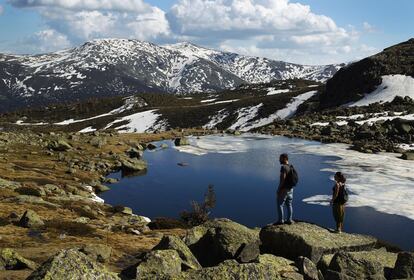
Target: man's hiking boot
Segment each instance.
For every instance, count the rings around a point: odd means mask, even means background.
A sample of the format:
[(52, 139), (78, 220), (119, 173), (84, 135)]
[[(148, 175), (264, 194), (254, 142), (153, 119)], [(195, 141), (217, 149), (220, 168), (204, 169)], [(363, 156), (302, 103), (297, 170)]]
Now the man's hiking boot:
[(293, 219), (292, 221), (288, 221), (284, 223), (290, 225), (294, 223)]

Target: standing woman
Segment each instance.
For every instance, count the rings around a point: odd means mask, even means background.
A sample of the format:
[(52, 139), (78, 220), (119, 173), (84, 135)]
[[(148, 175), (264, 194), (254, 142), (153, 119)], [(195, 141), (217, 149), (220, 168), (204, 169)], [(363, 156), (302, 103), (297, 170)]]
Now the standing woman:
[(334, 177), (335, 181), (335, 185), (333, 188), (333, 193), (331, 203), (333, 211), (333, 215), (336, 223), (336, 232), (341, 233), (343, 229), (344, 218), (345, 214), (345, 203), (346, 203), (348, 199), (348, 195), (346, 190), (345, 187), (346, 178), (345, 177), (341, 172), (337, 172)]

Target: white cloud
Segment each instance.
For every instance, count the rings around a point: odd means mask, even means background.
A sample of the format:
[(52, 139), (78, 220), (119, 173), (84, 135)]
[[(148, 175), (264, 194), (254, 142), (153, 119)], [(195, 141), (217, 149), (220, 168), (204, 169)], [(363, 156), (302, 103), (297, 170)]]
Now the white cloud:
[(151, 6), (142, 0), (9, 0), (9, 3), (17, 7), (46, 7), (50, 8), (52, 7), (65, 9), (72, 10), (108, 10), (112, 11), (135, 12), (145, 12), (149, 10)]
[[(248, 54), (267, 57), (301, 63), (321, 64), (326, 63), (347, 61), (359, 38), (359, 33), (353, 28), (346, 28), (338, 26), (332, 18), (312, 12), (310, 6), (291, 2), (287, 0), (179, 0), (167, 14), (172, 30), (177, 34), (191, 37), (195, 41), (201, 44), (206, 44), (217, 47), (224, 47), (228, 50), (245, 50)], [(310, 53), (314, 57), (309, 57)]]
[(4, 12), (4, 8), (1, 4), (0, 6), (0, 14), (1, 16)]
[[(317, 35), (313, 40), (317, 40), (318, 36), (329, 34), (333, 37), (337, 35), (341, 38), (348, 35), (345, 29), (338, 27), (332, 19), (326, 16), (312, 13), (309, 6), (304, 5), (297, 3), (291, 3), (287, 0), (269, 0), (265, 1), (257, 0), (180, 0), (174, 5), (168, 15), (174, 27), (174, 31), (183, 35), (201, 36), (207, 33), (216, 36), (229, 38), (232, 34), (239, 39), (243, 37), (250, 38), (262, 35), (269, 35), (291, 39), (295, 35), (295, 40), (299, 42), (299, 38), (313, 35)], [(321, 42), (326, 42), (326, 38), (324, 38)], [(304, 39), (301, 41), (307, 41), (310, 39)]]
[(154, 39), (160, 36), (166, 36), (170, 34), (170, 30), (169, 23), (165, 16), (165, 13), (161, 10), (159, 8), (153, 7), (150, 13), (141, 14), (136, 16), (134, 20), (129, 22), (126, 26), (133, 32), (134, 38), (142, 40)]
[(363, 22), (363, 30), (369, 33), (372, 33), (376, 31), (376, 28), (367, 22)]
[[(190, 41), (204, 46), (223, 49), (248, 55), (261, 56), (298, 63), (315, 64), (323, 64), (348, 61), (361, 57), (368, 53), (372, 54), (374, 50), (368, 46), (359, 44), (359, 37), (365, 32), (360, 32), (353, 26), (342, 27), (337, 25), (333, 19), (328, 16), (314, 13), (308, 5), (291, 2), (296, 0), (176, 0), (170, 11), (166, 12), (141, 0), (7, 0), (14, 6), (34, 9), (41, 15), (48, 31), (59, 38), (59, 43), (51, 44), (51, 49), (57, 50), (59, 46), (77, 45), (89, 40), (101, 38), (132, 38), (156, 42)], [(366, 21), (361, 28), (362, 31), (374, 28)], [(37, 33), (34, 38), (41, 36)]]
[(50, 29), (46, 29), (48, 30), (44, 30), (37, 32), (33, 38), (33, 42), (40, 52), (47, 52), (52, 51), (58, 49), (64, 49), (69, 47), (70, 43), (68, 39), (65, 35), (59, 33), (54, 30)]
[(33, 9), (39, 12), (49, 30), (53, 30), (57, 34), (63, 34), (72, 46), (77, 45), (89, 40), (109, 37), (120, 38), (133, 38), (143, 40), (154, 40), (160, 37), (164, 37), (170, 35), (170, 30), (168, 21), (165, 16), (165, 12), (158, 8), (150, 5), (141, 0), (37, 0), (9, 0), (10, 3), (16, 7), (25, 7)]

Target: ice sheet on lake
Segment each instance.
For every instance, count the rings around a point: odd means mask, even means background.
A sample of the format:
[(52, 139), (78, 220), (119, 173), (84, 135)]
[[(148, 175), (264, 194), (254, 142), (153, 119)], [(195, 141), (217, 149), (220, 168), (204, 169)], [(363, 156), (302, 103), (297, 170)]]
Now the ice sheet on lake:
[(223, 136), (215, 135), (205, 136), (198, 139), (191, 137), (189, 138), (190, 146), (183, 146), (175, 147), (178, 151), (189, 153), (196, 155), (204, 155), (210, 153), (220, 153), (224, 154), (235, 153), (241, 153), (246, 151), (249, 149), (249, 145), (247, 142), (248, 137), (252, 137), (247, 134), (243, 136), (234, 137), (232, 136)]
[[(341, 171), (346, 175), (348, 188), (352, 194), (350, 198), (349, 206), (354, 207), (360, 207), (364, 206), (371, 207), (378, 211), (390, 214), (402, 215), (414, 220), (414, 205), (413, 201), (414, 195), (414, 165), (410, 162), (399, 159), (397, 154), (384, 153), (380, 154), (366, 154), (355, 151), (349, 150), (347, 145), (339, 144), (329, 144), (325, 145), (306, 145), (296, 148), (302, 152), (327, 156), (337, 156), (341, 159), (327, 162), (334, 167), (330, 169), (323, 169), (322, 171), (332, 172)], [(327, 205), (330, 193), (317, 195), (306, 199), (305, 202), (313, 204)]]
[[(378, 211), (385, 213), (401, 215), (414, 220), (414, 205), (413, 201), (414, 195), (414, 166), (412, 162), (399, 159), (397, 154), (386, 153), (376, 154), (366, 154), (351, 150), (347, 144), (323, 144), (306, 141), (299, 141), (295, 143), (285, 143), (277, 141), (267, 141), (266, 145), (278, 147), (285, 145), (284, 149), (294, 153), (310, 154), (330, 157), (334, 156), (340, 158), (326, 161), (332, 167), (320, 171), (328, 172), (326, 176), (332, 176), (337, 171), (343, 172), (347, 178), (347, 186), (350, 192), (349, 207), (371, 207)], [(179, 151), (201, 155), (212, 153), (242, 153), (254, 148), (254, 139), (259, 136), (254, 134), (244, 134), (237, 137), (212, 135), (197, 139), (193, 137), (189, 138), (191, 146), (177, 147)], [(331, 194), (331, 186), (326, 186), (326, 192), (304, 199), (305, 203), (328, 206)], [(261, 138), (272, 139), (277, 139), (277, 137), (259, 135)]]

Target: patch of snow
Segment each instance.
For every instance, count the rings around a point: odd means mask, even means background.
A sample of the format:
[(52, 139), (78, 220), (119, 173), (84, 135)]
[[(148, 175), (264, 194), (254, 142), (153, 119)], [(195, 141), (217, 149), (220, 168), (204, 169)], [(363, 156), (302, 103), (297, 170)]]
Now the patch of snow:
[(96, 129), (95, 129), (91, 126), (88, 127), (83, 129), (78, 132), (83, 133), (87, 133), (96, 131)]
[(214, 128), (225, 119), (229, 115), (227, 111), (224, 109), (217, 111), (217, 114), (211, 117), (210, 116), (210, 121), (205, 125), (202, 127), (208, 129), (212, 129)]
[(214, 99), (209, 99), (201, 100), (200, 103), (209, 103), (214, 101), (218, 99), (216, 98), (212, 98)]
[(142, 133), (147, 132), (153, 130), (159, 120), (161, 116), (160, 114), (156, 113), (159, 110), (155, 109), (152, 110), (136, 113), (119, 119), (107, 125), (106, 128), (108, 128), (117, 123), (128, 121), (129, 123), (116, 128), (118, 130), (125, 132), (129, 132)]
[(19, 120), (14, 124), (24, 126), (39, 126), (48, 125), (48, 123), (41, 122), (39, 123), (26, 123), (22, 120)]
[(104, 199), (101, 198), (95, 194), (93, 187), (88, 185), (89, 186), (85, 186), (85, 187), (89, 192), (91, 194), (91, 198), (90, 199), (95, 202), (104, 204)]
[(233, 100), (228, 100), (218, 101), (211, 104), (222, 104), (235, 102), (239, 100), (240, 99), (231, 99)]
[(76, 119), (70, 119), (62, 121), (63, 122), (53, 123), (56, 125), (68, 125), (70, 124), (83, 122), (100, 118), (107, 116), (119, 114), (132, 109), (133, 107), (136, 106), (143, 107), (148, 105), (140, 99), (134, 96), (132, 96), (124, 99), (124, 105), (111, 111), (108, 113), (106, 113), (88, 118), (75, 120)]
[(277, 114), (278, 115), (280, 119), (284, 119), (288, 118), (292, 116), (296, 113), (298, 107), (317, 93), (317, 91), (309, 91), (293, 98), (293, 102), (292, 100), (289, 104), (287, 104), (286, 108), (278, 111)]
[(257, 120), (251, 123), (244, 127), (244, 131), (248, 131), (252, 129), (264, 126), (269, 124), (279, 119), (285, 119), (290, 117), (294, 115), (295, 114), (298, 107), (300, 105), (307, 100), (317, 93), (317, 91), (309, 91), (293, 98), (291, 102), (287, 104), (286, 108), (279, 110), (273, 114), (269, 115), (268, 117)]
[(362, 114), (354, 114), (356, 115), (346, 116), (338, 116), (335, 118), (339, 119), (350, 120), (355, 120), (361, 118), (362, 118), (366, 115)]
[(285, 93), (290, 91), (290, 89), (282, 89), (268, 88), (268, 93), (266, 94), (267, 96), (280, 94), (281, 93)]
[(255, 106), (246, 107), (238, 109), (237, 112), (238, 116), (237, 117), (236, 122), (229, 127), (231, 129), (237, 130), (238, 129), (242, 131), (248, 131), (248, 123), (258, 115), (259, 108), (260, 109), (263, 105), (263, 103), (261, 103)]
[(175, 147), (178, 151), (198, 155), (204, 155), (210, 153), (220, 153), (224, 154), (239, 153), (247, 151), (248, 147), (249, 147), (246, 142), (247, 135), (245, 136), (240, 136), (236, 137), (232, 136), (226, 136), (210, 135), (208, 136), (204, 136), (198, 139), (195, 137), (190, 137), (188, 138), (190, 145), (185, 146), (181, 146)]
[(400, 144), (398, 147), (405, 150), (410, 151), (414, 151), (414, 144)]
[[(320, 145), (297, 145), (298, 152), (303, 152), (325, 156), (330, 156), (334, 155), (340, 158), (339, 160), (326, 160), (333, 168), (320, 169), (333, 175), (337, 171), (343, 172), (347, 178), (347, 186), (350, 192), (350, 197), (347, 205), (351, 207), (371, 207), (380, 212), (405, 216), (414, 220), (414, 205), (411, 200), (414, 196), (414, 166), (406, 161), (399, 159), (399, 154), (382, 153), (378, 154), (367, 154), (349, 150), (349, 146), (344, 144), (324, 144)], [(302, 200), (307, 203), (327, 206), (331, 195), (331, 186), (327, 186), (326, 193), (317, 195)]]
[[(387, 111), (383, 113), (377, 113), (373, 115), (375, 116), (367, 119), (356, 121), (355, 123), (359, 125), (363, 125), (367, 123), (370, 126), (377, 122), (381, 122), (390, 120), (399, 119), (410, 120), (414, 120), (414, 114), (401, 115), (403, 114), (401, 113), (394, 113), (394, 115), (393, 116), (389, 116)], [(327, 126), (330, 124), (327, 122), (316, 122), (312, 124), (310, 125), (312, 126)], [(345, 120), (336, 122), (335, 123), (340, 126), (346, 125), (349, 123)], [(358, 119), (360, 118), (349, 118), (352, 120)], [(345, 119), (345, 116), (341, 118)]]
[(370, 104), (379, 102), (383, 103), (392, 101), (397, 95), (403, 97), (408, 96), (414, 99), (414, 78), (410, 76), (400, 75), (386, 75), (382, 77), (382, 82), (377, 88), (377, 89), (370, 93), (365, 95), (365, 97), (360, 100), (349, 105), (350, 107), (357, 106), (366, 106)]

